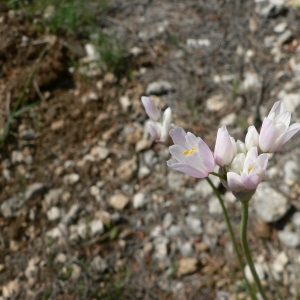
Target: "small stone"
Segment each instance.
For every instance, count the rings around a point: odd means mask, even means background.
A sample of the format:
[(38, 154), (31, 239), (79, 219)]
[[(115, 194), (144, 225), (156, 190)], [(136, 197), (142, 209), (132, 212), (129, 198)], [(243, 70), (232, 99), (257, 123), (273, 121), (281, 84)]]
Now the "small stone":
[(67, 225), (71, 223), (77, 216), (81, 206), (78, 204), (73, 204), (66, 215), (62, 218), (62, 223), (67, 224)]
[(132, 159), (122, 162), (120, 166), (118, 167), (116, 172), (120, 180), (128, 181), (132, 179), (135, 176), (138, 169), (137, 162), (136, 158), (132, 158)]
[(216, 95), (209, 98), (206, 102), (206, 109), (211, 112), (217, 112), (225, 108), (228, 104), (223, 95), (219, 94), (221, 95)]
[(294, 185), (297, 180), (298, 180), (298, 176), (297, 174), (299, 170), (299, 167), (296, 161), (292, 160), (290, 160), (286, 162), (284, 166), (284, 173), (285, 173), (284, 177), (286, 184), (290, 186)]
[(256, 192), (253, 198), (253, 202), (256, 213), (260, 216), (262, 220), (268, 223), (277, 221), (283, 217), (286, 214), (290, 207), (286, 197), (272, 188), (268, 183), (262, 182), (258, 187)]
[(55, 221), (59, 220), (61, 215), (60, 212), (59, 208), (55, 206), (51, 208), (47, 211), (47, 217), (49, 221)]
[(179, 262), (179, 264), (177, 274), (179, 277), (185, 275), (191, 274), (197, 271), (198, 269), (198, 260), (195, 258), (182, 258)]
[(190, 257), (193, 256), (194, 252), (193, 246), (190, 242), (186, 242), (182, 243), (183, 242), (178, 242), (178, 246), (179, 252), (180, 252), (182, 256), (186, 257)]
[(11, 299), (16, 298), (20, 291), (20, 286), (19, 279), (17, 278), (13, 280), (8, 282), (7, 284), (3, 286), (2, 290), (2, 294), (5, 300), (6, 299)]
[(104, 77), (104, 82), (107, 83), (112, 84), (116, 82), (117, 80), (117, 79), (113, 73), (106, 73)]
[(89, 225), (90, 227), (90, 228), (92, 235), (101, 234), (104, 232), (104, 225), (102, 221), (100, 220), (92, 220)]
[(280, 33), (284, 32), (287, 27), (288, 24), (285, 22), (281, 22), (277, 24), (273, 29), (274, 32), (276, 33)]
[(242, 83), (241, 88), (243, 91), (256, 90), (260, 88), (261, 84), (260, 79), (258, 74), (254, 73), (245, 73), (244, 75), (244, 79)]
[(272, 265), (273, 270), (278, 273), (282, 273), (284, 270), (286, 265), (289, 261), (289, 260), (285, 252), (283, 251), (276, 256), (276, 257)]
[(90, 194), (95, 197), (95, 198), (99, 203), (101, 200), (101, 196), (100, 189), (96, 186), (94, 185), (90, 187)]
[(55, 261), (56, 264), (63, 264), (67, 261), (67, 257), (66, 254), (65, 254), (61, 252), (57, 254), (54, 261)]
[(170, 171), (167, 176), (167, 180), (169, 188), (173, 190), (178, 190), (183, 186), (184, 180), (185, 175), (181, 173), (172, 171)]
[(79, 174), (75, 173), (70, 174), (66, 175), (64, 177), (64, 183), (68, 185), (74, 185), (78, 182), (80, 178)]
[(143, 178), (147, 176), (151, 173), (151, 170), (146, 166), (141, 165), (138, 170), (138, 177), (142, 177)]
[(85, 239), (87, 237), (88, 229), (86, 224), (82, 223), (82, 224), (77, 225), (77, 232), (79, 236), (83, 239)]
[(116, 209), (121, 210), (123, 210), (129, 202), (129, 198), (123, 194), (119, 193), (117, 193), (110, 197), (109, 201), (109, 205)]
[(4, 271), (6, 267), (5, 266), (4, 264), (0, 264), (0, 273)]
[(12, 164), (15, 164), (23, 162), (24, 157), (22, 151), (20, 151), (14, 150), (13, 152), (12, 150), (11, 159)]
[(107, 211), (99, 210), (100, 211), (96, 211), (95, 216), (97, 218), (101, 221), (106, 225), (108, 226), (111, 222), (111, 216)]
[[(258, 263), (254, 263), (254, 267), (257, 273), (259, 279), (262, 280), (265, 278), (265, 272), (263, 267), (262, 264)], [(249, 265), (246, 265), (244, 269), (246, 278), (247, 278), (250, 283), (254, 283), (254, 280), (251, 271), (249, 267)]]
[(171, 225), (173, 222), (173, 217), (172, 213), (169, 212), (164, 216), (163, 221), (163, 227), (164, 229), (168, 229)]
[(65, 224), (61, 223), (59, 223), (56, 227), (46, 232), (46, 236), (50, 238), (55, 239), (59, 238), (63, 236), (67, 236), (68, 234), (68, 229)]
[(153, 167), (158, 161), (158, 160), (154, 151), (152, 150), (147, 150), (149, 151), (145, 151), (143, 156), (144, 158), (145, 164), (149, 167)]
[(195, 39), (189, 38), (188, 40), (187, 38), (186, 44), (188, 48), (194, 48), (209, 47), (211, 45), (211, 41), (207, 39)]
[(171, 237), (178, 237), (182, 235), (182, 230), (180, 226), (175, 224), (172, 224), (166, 231), (166, 236)]
[(149, 148), (153, 142), (153, 141), (144, 137), (136, 143), (135, 150), (137, 153)]
[(9, 249), (14, 252), (17, 252), (20, 248), (19, 244), (18, 242), (14, 240), (10, 240), (9, 243)]
[(208, 209), (210, 214), (222, 214), (222, 208), (219, 201), (216, 197), (211, 197), (213, 198), (209, 199), (208, 204)]
[(277, 236), (278, 234), (278, 239), (284, 244), (289, 247), (294, 248), (298, 247), (300, 244), (300, 238), (299, 234), (295, 233), (286, 229), (282, 231), (278, 231)]
[(91, 265), (90, 263), (92, 270), (96, 273), (103, 273), (108, 269), (108, 265), (105, 259), (98, 255), (99, 256), (95, 256), (91, 262)]
[(291, 41), (294, 36), (291, 30), (290, 31), (289, 29), (284, 32), (278, 37), (277, 42), (280, 45), (282, 45), (287, 43)]
[(148, 85), (146, 90), (146, 94), (149, 95), (160, 95), (167, 94), (173, 91), (174, 91), (174, 89), (170, 82), (164, 81), (156, 81), (158, 82), (153, 82)]
[(107, 148), (99, 146), (96, 146), (92, 148), (90, 152), (90, 156), (91, 154), (95, 159), (98, 162), (105, 159), (109, 155), (110, 151)]
[(56, 121), (51, 124), (51, 130), (53, 131), (57, 131), (63, 128), (64, 126), (64, 120), (58, 120), (60, 121)]
[(131, 107), (131, 103), (128, 96), (121, 96), (119, 100), (120, 103), (122, 108), (123, 112), (128, 112), (129, 108)]
[(169, 242), (168, 238), (161, 236), (159, 236), (155, 238), (153, 242), (154, 248), (153, 258), (160, 261), (164, 261), (166, 258), (168, 254), (168, 246)]
[(295, 212), (293, 215), (291, 220), (293, 225), (298, 228), (300, 228), (300, 212)]
[(193, 217), (189, 216), (188, 215), (185, 219), (186, 224), (188, 227), (194, 234), (199, 235), (203, 233), (203, 229), (201, 225), (201, 220), (198, 218)]
[(221, 127), (223, 125), (227, 126), (231, 126), (235, 124), (236, 123), (236, 119), (237, 117), (235, 113), (231, 113), (227, 115), (221, 119), (220, 123)]
[(133, 207), (136, 209), (144, 207), (146, 203), (146, 201), (144, 193), (138, 193), (133, 196)]

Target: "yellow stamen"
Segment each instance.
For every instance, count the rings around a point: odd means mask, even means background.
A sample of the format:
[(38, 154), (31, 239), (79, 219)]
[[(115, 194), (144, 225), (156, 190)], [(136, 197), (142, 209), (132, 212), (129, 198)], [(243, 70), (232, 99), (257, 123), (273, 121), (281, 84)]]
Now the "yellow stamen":
[(253, 168), (253, 166), (249, 166), (248, 169), (248, 173), (250, 173)]
[(196, 147), (193, 147), (189, 150), (186, 150), (182, 153), (186, 156), (191, 155), (196, 149)]

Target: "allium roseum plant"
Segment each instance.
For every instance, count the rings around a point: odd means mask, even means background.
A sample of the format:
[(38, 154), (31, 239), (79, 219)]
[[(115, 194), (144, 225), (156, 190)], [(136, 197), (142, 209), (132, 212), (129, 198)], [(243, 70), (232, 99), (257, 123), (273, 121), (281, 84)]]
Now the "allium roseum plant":
[[(186, 133), (183, 128), (179, 127), (171, 128), (172, 117), (170, 108), (166, 109), (162, 117), (161, 111), (155, 105), (152, 99), (147, 97), (142, 97), (142, 102), (150, 119), (147, 124), (148, 129), (155, 141), (166, 141), (169, 134), (172, 139), (174, 144), (168, 148), (173, 158), (167, 161), (167, 165), (171, 168), (197, 178), (206, 178), (218, 198), (220, 202), (238, 260), (242, 270), (244, 270), (243, 260), (236, 242), (228, 213), (221, 195), (208, 176), (210, 175), (218, 176), (225, 187), (232, 192), (235, 197), (241, 202), (242, 207), (240, 237), (243, 250), (254, 280), (261, 298), (267, 300), (264, 290), (257, 275), (249, 249), (247, 239), (248, 204), (255, 192), (258, 186), (262, 181), (268, 165), (268, 157), (267, 153), (272, 153), (278, 150), (300, 130), (300, 123), (295, 123), (290, 126), (291, 113), (284, 110), (284, 106), (282, 101), (276, 102), (272, 108), (268, 116), (264, 119), (260, 133), (260, 135), (254, 126), (249, 127), (245, 139), (245, 144), (241, 141), (236, 141), (229, 134), (226, 126), (219, 127), (213, 154), (207, 144), (199, 137), (190, 132)], [(244, 273), (243, 273), (248, 293), (252, 299), (257, 299), (257, 296), (249, 284)], [(218, 173), (213, 172), (215, 165), (219, 166)]]

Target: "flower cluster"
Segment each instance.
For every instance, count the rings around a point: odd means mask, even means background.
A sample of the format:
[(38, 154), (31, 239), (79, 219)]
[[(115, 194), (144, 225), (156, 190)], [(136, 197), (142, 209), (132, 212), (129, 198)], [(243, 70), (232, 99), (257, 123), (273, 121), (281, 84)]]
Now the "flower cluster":
[[(162, 117), (160, 111), (155, 105), (152, 99), (147, 97), (142, 97), (142, 102), (150, 119), (147, 124), (149, 130), (153, 138), (157, 141), (166, 141), (169, 133), (173, 141), (174, 145), (170, 146), (169, 150), (173, 158), (166, 162), (169, 167), (197, 178), (205, 178), (211, 173), (220, 177), (223, 185), (231, 191), (237, 199), (244, 202), (249, 201), (255, 192), (257, 187), (263, 179), (268, 163), (268, 157), (267, 153), (272, 153), (278, 150), (300, 130), (300, 123), (295, 123), (290, 126), (291, 113), (284, 110), (284, 106), (282, 101), (276, 102), (272, 108), (268, 116), (264, 119), (260, 133), (260, 135), (254, 126), (250, 126), (246, 135), (244, 143), (230, 136), (225, 125), (218, 129), (214, 153), (209, 148), (205, 142), (200, 138), (189, 132), (186, 133), (181, 127), (172, 128), (171, 122), (172, 118), (170, 108), (166, 109)], [(218, 174), (213, 172), (215, 165), (219, 165), (219, 170)]]

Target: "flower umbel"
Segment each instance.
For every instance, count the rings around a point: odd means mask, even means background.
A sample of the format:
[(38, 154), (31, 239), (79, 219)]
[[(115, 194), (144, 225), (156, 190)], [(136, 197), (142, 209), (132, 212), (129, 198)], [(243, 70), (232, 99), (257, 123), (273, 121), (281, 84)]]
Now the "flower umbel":
[(143, 96), (141, 100), (145, 108), (146, 112), (150, 119), (150, 120), (147, 121), (147, 126), (148, 130), (152, 137), (156, 142), (165, 142), (168, 138), (169, 132), (172, 127), (172, 113), (170, 108), (166, 109), (163, 114), (162, 114), (160, 109), (156, 106), (154, 102), (151, 98)]
[(197, 178), (203, 178), (208, 177), (209, 173), (213, 171), (215, 165), (213, 155), (211, 151), (205, 142), (200, 138), (189, 132), (187, 133), (180, 127), (176, 127), (170, 131), (170, 135), (175, 145), (170, 146), (169, 149), (174, 158), (167, 161), (167, 165), (171, 168)]
[(282, 101), (277, 101), (273, 106), (268, 116), (264, 119), (261, 130), (259, 138), (259, 147), (261, 151), (267, 153), (267, 152), (272, 153), (278, 150), (289, 140), (300, 130), (300, 123), (295, 123), (290, 126), (291, 114), (289, 111), (284, 111), (284, 106)]

